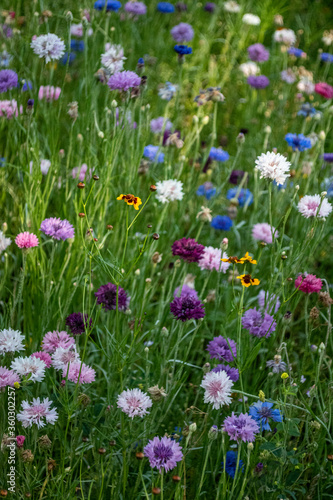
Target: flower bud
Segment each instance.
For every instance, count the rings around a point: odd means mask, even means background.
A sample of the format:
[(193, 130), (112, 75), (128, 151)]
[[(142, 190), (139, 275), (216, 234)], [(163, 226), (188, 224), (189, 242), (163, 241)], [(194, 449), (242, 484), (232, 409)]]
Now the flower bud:
[(117, 101), (115, 100), (114, 99), (111, 103), (111, 106), (114, 108), (116, 108), (118, 105)]
[(209, 122), (209, 116), (205, 116), (202, 120), (202, 124), (205, 125), (207, 125)]

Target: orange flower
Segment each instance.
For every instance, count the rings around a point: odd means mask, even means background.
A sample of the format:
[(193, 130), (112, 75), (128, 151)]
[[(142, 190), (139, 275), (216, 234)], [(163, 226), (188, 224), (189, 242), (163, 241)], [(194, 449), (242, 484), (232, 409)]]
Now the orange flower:
[(252, 285), (259, 285), (260, 281), (257, 279), (252, 278), (250, 274), (242, 274), (244, 275), (237, 276), (236, 280), (237, 279), (240, 279), (243, 286), (248, 287)]
[(249, 262), (249, 263), (253, 264), (257, 264), (257, 261), (252, 258), (249, 254), (250, 253), (246, 252), (245, 256), (240, 259), (241, 263)]
[(234, 264), (237, 263), (243, 263), (238, 257), (234, 256), (230, 257), (221, 259), (222, 262), (226, 262)]
[(118, 199), (116, 200), (121, 200), (125, 201), (128, 205), (133, 205), (135, 209), (135, 210), (139, 210), (139, 205), (143, 204), (142, 203), (141, 199), (139, 197), (135, 197), (135, 196), (131, 194), (127, 194), (127, 195), (122, 194), (116, 198)]

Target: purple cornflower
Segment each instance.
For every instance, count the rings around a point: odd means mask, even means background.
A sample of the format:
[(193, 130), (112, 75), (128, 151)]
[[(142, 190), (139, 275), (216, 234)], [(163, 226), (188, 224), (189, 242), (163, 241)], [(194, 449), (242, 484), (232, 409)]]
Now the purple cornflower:
[(172, 129), (172, 123), (167, 119), (163, 117), (159, 117), (151, 120), (150, 125), (151, 131), (154, 133), (160, 133), (160, 132)]
[[(182, 287), (182, 288), (180, 286), (175, 289), (174, 294), (174, 298), (179, 297), (183, 298), (187, 296), (189, 296), (193, 297), (198, 300), (198, 295), (196, 291), (196, 290), (185, 284)], [(180, 288), (181, 288), (181, 292), (180, 293)]]
[(127, 91), (131, 88), (139, 86), (141, 82), (141, 78), (134, 72), (130, 71), (121, 71), (113, 74), (110, 78), (107, 83), (110, 89), (113, 90)]
[(212, 372), (216, 373), (221, 371), (225, 371), (228, 376), (233, 382), (237, 382), (239, 379), (239, 370), (236, 368), (231, 367), (227, 365), (219, 364), (216, 367), (211, 370)]
[(258, 401), (250, 406), (249, 411), (250, 416), (254, 419), (259, 426), (261, 430), (266, 430), (271, 431), (271, 428), (269, 424), (269, 419), (271, 419), (275, 422), (282, 422), (283, 418), (281, 414), (279, 409), (273, 409), (273, 403), (265, 402)]
[(147, 9), (146, 5), (142, 2), (138, 1), (130, 1), (126, 3), (124, 7), (126, 11), (134, 15), (142, 15), (146, 14), (147, 10)]
[(144, 454), (148, 457), (151, 467), (156, 467), (161, 473), (163, 468), (167, 472), (175, 468), (178, 462), (182, 460), (183, 456), (182, 449), (180, 445), (174, 440), (165, 436), (161, 438), (155, 436), (152, 441), (151, 439), (144, 449)]
[(175, 41), (180, 43), (183, 42), (188, 42), (192, 40), (194, 36), (194, 31), (191, 25), (187, 23), (180, 23), (172, 28), (170, 32)]
[(270, 296), (269, 296), (267, 291), (262, 290), (259, 292), (258, 299), (258, 303), (260, 308), (265, 308), (265, 311), (269, 313), (273, 314), (277, 312), (281, 304), (278, 296), (274, 294)]
[(187, 262), (198, 262), (202, 256), (204, 252), (205, 247), (197, 242), (193, 239), (189, 238), (184, 238), (175, 241), (172, 246), (172, 254), (179, 257)]
[(236, 343), (232, 339), (228, 338), (226, 340), (223, 336), (219, 336), (215, 338), (207, 344), (207, 350), (210, 354), (211, 358), (215, 358), (227, 362), (231, 362), (235, 360), (237, 354), (236, 347)]
[(207, 2), (204, 7), (204, 10), (208, 12), (214, 12), (216, 8), (216, 4), (212, 2)]
[(75, 233), (74, 228), (67, 219), (61, 220), (60, 218), (56, 218), (52, 217), (44, 220), (41, 224), (40, 231), (56, 240), (60, 240), (60, 239), (64, 241), (69, 238), (74, 238)]
[(276, 323), (273, 317), (266, 312), (262, 313), (255, 308), (253, 308), (246, 311), (243, 316), (242, 320), (242, 324), (243, 328), (247, 329), (251, 335), (261, 338), (264, 337), (268, 338), (274, 332), (276, 328)]
[(181, 320), (183, 322), (187, 321), (191, 319), (200, 319), (205, 316), (205, 312), (203, 303), (198, 299), (191, 295), (184, 295), (186, 296), (175, 297), (170, 306), (170, 310), (177, 320)]
[(252, 75), (247, 78), (247, 83), (252, 87), (258, 89), (263, 89), (267, 87), (270, 83), (269, 79), (265, 76), (263, 75), (256, 76)]
[(255, 434), (259, 433), (259, 427), (256, 422), (252, 419), (250, 415), (241, 413), (238, 417), (232, 411), (232, 415), (228, 417), (224, 420), (223, 431), (227, 432), (231, 440), (249, 442), (253, 442), (255, 439)]
[(15, 71), (9, 69), (5, 69), (0, 71), (0, 93), (3, 93), (12, 88), (14, 88), (18, 86), (18, 76)]
[(233, 170), (229, 178), (229, 183), (236, 185), (243, 179), (245, 172), (241, 170)]
[[(117, 306), (117, 286), (111, 283), (107, 283), (106, 285), (102, 285), (95, 294), (97, 298), (97, 303), (102, 304), (104, 309), (109, 310), (115, 310)], [(126, 292), (122, 287), (118, 287), (118, 310), (125, 311), (128, 307), (130, 299)]]
[(68, 327), (73, 335), (79, 335), (90, 329), (92, 324), (92, 319), (90, 318), (88, 322), (88, 315), (86, 314), (83, 315), (80, 311), (79, 313), (73, 313), (71, 314), (67, 317), (65, 322)]
[(333, 163), (333, 153), (324, 153), (322, 156), (324, 161), (328, 163)]
[(248, 47), (248, 53), (249, 57), (252, 61), (259, 62), (263, 62), (268, 60), (269, 58), (269, 52), (261, 43), (257, 43)]
[(4, 388), (8, 386), (14, 387), (14, 384), (20, 382), (20, 379), (16, 372), (15, 372), (4, 367), (0, 367), (0, 392), (3, 392)]

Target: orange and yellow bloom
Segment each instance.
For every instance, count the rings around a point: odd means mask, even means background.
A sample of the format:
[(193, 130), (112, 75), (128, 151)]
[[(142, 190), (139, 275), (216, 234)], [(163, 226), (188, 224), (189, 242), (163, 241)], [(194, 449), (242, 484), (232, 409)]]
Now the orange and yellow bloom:
[(135, 210), (139, 210), (139, 205), (143, 204), (142, 203), (141, 199), (139, 197), (135, 197), (135, 196), (131, 194), (127, 194), (127, 195), (122, 194), (117, 197), (117, 200), (121, 200), (125, 201), (128, 205), (130, 205), (134, 206)]
[(238, 263), (240, 264), (244, 264), (247, 262), (251, 263), (252, 264), (257, 264), (257, 261), (252, 258), (249, 254), (250, 253), (246, 252), (245, 256), (241, 258), (235, 257), (237, 256), (232, 256), (227, 258), (221, 259), (222, 262), (226, 262), (234, 264)]
[(248, 287), (252, 285), (252, 286), (259, 285), (260, 283), (260, 281), (258, 279), (254, 278), (252, 278), (250, 274), (244, 274), (239, 276), (235, 279), (240, 279), (243, 286)]

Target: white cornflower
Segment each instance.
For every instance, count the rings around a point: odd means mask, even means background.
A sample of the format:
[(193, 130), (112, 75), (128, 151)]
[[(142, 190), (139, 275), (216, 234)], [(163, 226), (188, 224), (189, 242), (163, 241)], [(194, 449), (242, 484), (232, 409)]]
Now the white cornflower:
[(324, 199), (318, 194), (314, 195), (307, 195), (301, 198), (298, 204), (298, 211), (306, 218), (315, 217), (317, 214), (320, 205), (320, 209), (318, 214), (318, 218), (324, 218), (328, 216), (332, 211), (332, 206), (325, 197)]
[(326, 31), (325, 30), (322, 39), (323, 43), (328, 46), (332, 45), (333, 43), (333, 30)]
[(204, 402), (207, 403), (213, 404), (213, 408), (217, 410), (221, 408), (223, 405), (231, 403), (231, 390), (234, 384), (225, 371), (221, 371), (219, 372), (210, 372), (205, 375), (200, 386), (205, 389)]
[(236, 13), (240, 12), (241, 8), (239, 4), (235, 1), (232, 0), (225, 2), (223, 5), (224, 10), (228, 12), (235, 13)]
[(294, 45), (296, 41), (296, 36), (294, 31), (290, 29), (283, 28), (283, 29), (275, 31), (274, 35), (273, 36), (275, 42), (282, 43), (289, 46)]
[(248, 62), (247, 62), (240, 64), (239, 69), (243, 74), (246, 77), (253, 76), (257, 75), (260, 71), (259, 67), (258, 66), (255, 62), (250, 61)]
[(68, 363), (72, 363), (78, 361), (80, 361), (80, 357), (76, 350), (76, 346), (75, 345), (68, 348), (58, 347), (52, 355), (52, 363), (53, 367), (57, 370), (63, 370), (67, 368)]
[(183, 190), (183, 186), (182, 182), (174, 179), (175, 180), (169, 180), (161, 181), (157, 182), (156, 187), (156, 199), (162, 203), (166, 203), (177, 200), (182, 200), (184, 195)]
[(101, 55), (101, 62), (103, 66), (109, 70), (110, 74), (117, 72), (122, 71), (124, 64), (124, 60), (126, 60), (126, 57), (124, 57), (124, 51), (121, 45), (111, 45), (104, 54)]
[[(22, 401), (22, 411), (17, 414), (17, 420), (21, 422), (24, 427), (32, 427), (33, 424), (36, 424), (38, 428), (44, 427), (46, 423), (54, 424), (58, 418), (57, 414), (56, 409), (50, 408), (52, 403), (47, 397), (41, 402), (39, 396), (38, 398), (33, 398), (32, 404), (27, 401)], [(45, 419), (45, 422), (42, 420)]]
[(260, 25), (261, 21), (259, 16), (249, 13), (246, 14), (245, 13), (242, 19), (242, 20), (245, 24), (252, 25), (257, 26), (255, 25)]
[(29, 380), (36, 382), (40, 382), (44, 379), (45, 375), (46, 364), (40, 358), (34, 357), (18, 357), (12, 361), (11, 365), (11, 369), (15, 371), (18, 375), (28, 377), (30, 374)]
[(275, 181), (279, 185), (283, 185), (286, 180), (290, 175), (289, 172), (291, 164), (284, 156), (278, 153), (270, 152), (262, 153), (255, 161), (256, 167), (255, 165), (256, 170), (260, 171), (260, 178), (264, 178), (269, 179)]
[(4, 236), (6, 235), (0, 229), (0, 255), (11, 243), (11, 239)]
[(13, 330), (11, 328), (0, 331), (0, 354), (13, 353), (19, 351), (24, 350), (23, 342), (25, 338), (21, 333), (21, 332)]
[(311, 94), (313, 93), (315, 89), (315, 85), (309, 78), (305, 77), (303, 78), (301, 78), (297, 84), (297, 88), (300, 92), (304, 92), (307, 94)]
[(56, 35), (51, 33), (47, 33), (49, 34), (39, 36), (32, 40), (30, 45), (36, 55), (37, 55), (41, 58), (44, 57), (46, 63), (52, 60), (58, 60), (64, 55), (65, 51), (65, 45), (63, 41)]
[(149, 413), (147, 410), (148, 408), (152, 407), (152, 401), (148, 395), (139, 389), (128, 389), (120, 394), (117, 399), (117, 407), (119, 408), (131, 418), (138, 416), (142, 417)]

